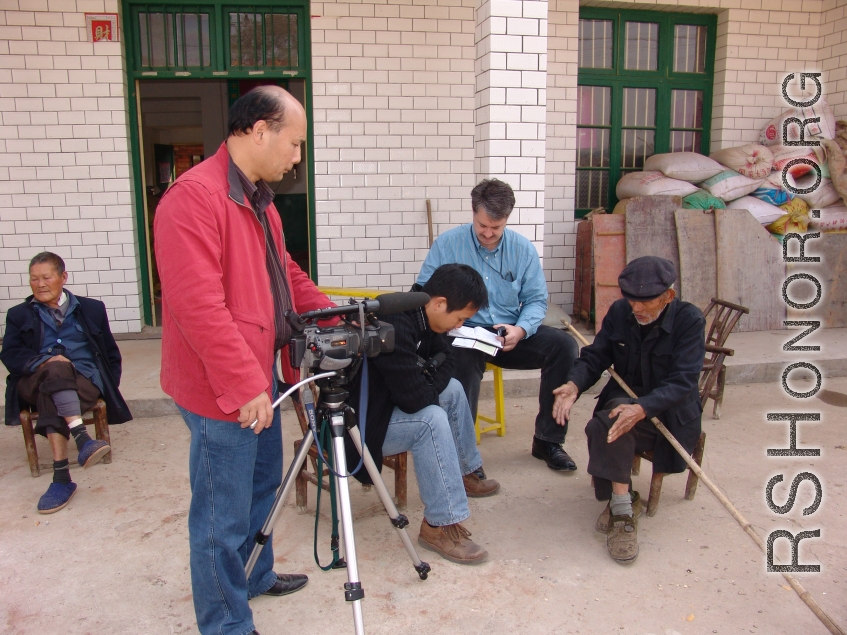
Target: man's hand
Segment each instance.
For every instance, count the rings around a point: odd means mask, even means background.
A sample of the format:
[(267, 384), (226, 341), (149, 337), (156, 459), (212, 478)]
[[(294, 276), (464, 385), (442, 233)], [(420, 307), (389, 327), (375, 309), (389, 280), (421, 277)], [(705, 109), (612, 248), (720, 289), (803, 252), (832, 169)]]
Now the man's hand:
[(521, 327), (513, 325), (503, 324), (495, 324), (494, 327), (496, 329), (501, 327), (505, 329), (506, 333), (505, 337), (500, 337), (503, 341), (503, 352), (507, 352), (515, 348), (518, 342), (522, 340), (526, 335), (526, 331)]
[(569, 418), (570, 409), (578, 398), (578, 388), (573, 382), (569, 382), (553, 390), (555, 398), (552, 415), (558, 425), (564, 426)]
[(612, 427), (609, 431), (606, 442), (611, 443), (630, 430), (640, 421), (646, 417), (646, 413), (639, 404), (621, 404), (609, 412), (609, 419), (617, 419)]
[(259, 434), (264, 427), (270, 427), (272, 422), (273, 414), (272, 402), (266, 392), (263, 391), (256, 397), (245, 404), (240, 408), (240, 414), (238, 418), (242, 428), (246, 428), (251, 427), (252, 422), (257, 421), (256, 425), (252, 429), (255, 434)]
[(47, 363), (59, 361), (73, 363), (69, 359), (62, 355), (56, 355), (45, 360), (43, 363)]

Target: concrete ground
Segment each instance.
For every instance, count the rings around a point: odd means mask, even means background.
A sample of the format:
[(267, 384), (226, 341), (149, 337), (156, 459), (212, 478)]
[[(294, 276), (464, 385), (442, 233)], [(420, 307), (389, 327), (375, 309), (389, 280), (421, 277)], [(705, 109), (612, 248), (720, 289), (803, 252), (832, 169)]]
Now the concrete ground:
[[(583, 427), (595, 402), (588, 395), (576, 405), (566, 446), (581, 469), (571, 476), (555, 473), (528, 453), (537, 403), (533, 397), (507, 398), (507, 436), (485, 435), (480, 446), (488, 474), (503, 484), (498, 496), (471, 501), (472, 515), (466, 525), (491, 554), (487, 563), (472, 567), (452, 564), (425, 550), (419, 552), (433, 567), (429, 580), (420, 581), (385, 515), (371, 515), (355, 522), (366, 631), (373, 634), (415, 632), (500, 635), (601, 634), (675, 635), (756, 633), (816, 635), (827, 631), (778, 574), (766, 574), (765, 557), (701, 482), (694, 501), (684, 501), (685, 475), (666, 477), (658, 515), (639, 520), (640, 556), (631, 567), (614, 564), (593, 525), (604, 504), (596, 502), (585, 469), (587, 458)], [(50, 475), (30, 478), (19, 428), (0, 429), (0, 631), (13, 635), (153, 634), (196, 633), (189, 576), (186, 518), (189, 501), (187, 470), (188, 431), (177, 415), (139, 419), (111, 429), (114, 463), (71, 472), (80, 489), (69, 506), (55, 515), (38, 515), (35, 504), (50, 482)], [(707, 438), (704, 469), (763, 536), (780, 527), (793, 532), (821, 528), (821, 537), (801, 542), (800, 563), (820, 563), (821, 573), (796, 575), (816, 600), (843, 627), (847, 627), (847, 508), (842, 490), (847, 474), (847, 445), (840, 425), (847, 411), (847, 378), (826, 379), (826, 403), (815, 398), (801, 404), (785, 395), (777, 382), (728, 386), (721, 421), (703, 417)], [(309, 514), (297, 515), (290, 500), (276, 528), (274, 543), (278, 571), (309, 573), (310, 583), (304, 590), (286, 598), (261, 597), (252, 601), (257, 629), (264, 635), (303, 633), (317, 635), (353, 632), (351, 611), (343, 599), (344, 571), (321, 572), (313, 562), (314, 488), (310, 488)], [(786, 475), (774, 494), (778, 504), (787, 498), (787, 485), (800, 470), (815, 473), (823, 485), (823, 504), (813, 516), (801, 516), (814, 495), (808, 482), (800, 486), (794, 510), (780, 517), (765, 504), (765, 486), (772, 475)], [(766, 422), (766, 412), (820, 411), (823, 421), (798, 425), (799, 447), (821, 447), (820, 458), (767, 458), (766, 448), (787, 447), (787, 424)], [(409, 534), (415, 542), (423, 513), (413, 475), (409, 475)], [(292, 460), (291, 442), (301, 434), (292, 412), (283, 415), (286, 461)], [(376, 494), (353, 485), (353, 505), (358, 511), (376, 502)], [(328, 516), (322, 513), (318, 544), (323, 561), (328, 558)], [(646, 462), (633, 484), (646, 494), (651, 468)], [(776, 550), (787, 560), (788, 548), (781, 543)]]

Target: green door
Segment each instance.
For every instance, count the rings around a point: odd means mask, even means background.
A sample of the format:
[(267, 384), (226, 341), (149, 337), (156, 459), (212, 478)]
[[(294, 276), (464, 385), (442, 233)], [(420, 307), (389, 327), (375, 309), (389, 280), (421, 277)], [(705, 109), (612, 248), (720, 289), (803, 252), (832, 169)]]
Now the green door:
[(275, 201), (282, 216), (286, 233), (286, 247), (295, 259), (316, 280), (315, 217), (311, 61), (308, 0), (275, 0), (271, 2), (246, 2), (242, 0), (210, 0), (199, 4), (164, 0), (157, 2), (122, 0), (127, 61), (130, 138), (142, 275), (143, 317), (146, 324), (157, 324), (153, 285), (152, 216), (155, 212), (155, 196), (161, 193), (160, 179), (149, 166), (156, 163), (144, 156), (142, 89), (146, 81), (183, 83), (198, 80), (224, 82), (231, 99), (257, 84), (275, 83), (288, 88), (303, 102), (307, 114), (309, 133), (302, 160), (293, 178), (300, 180), (293, 186), (280, 184)]

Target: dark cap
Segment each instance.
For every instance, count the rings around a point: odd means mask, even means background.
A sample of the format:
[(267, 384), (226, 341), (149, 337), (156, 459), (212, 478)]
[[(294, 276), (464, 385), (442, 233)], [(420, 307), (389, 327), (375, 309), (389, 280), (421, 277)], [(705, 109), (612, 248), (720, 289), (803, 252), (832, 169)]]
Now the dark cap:
[(628, 300), (637, 301), (648, 301), (656, 298), (666, 291), (676, 281), (677, 275), (676, 269), (673, 263), (666, 259), (654, 256), (643, 256), (628, 263), (619, 276), (618, 280), (622, 295)]

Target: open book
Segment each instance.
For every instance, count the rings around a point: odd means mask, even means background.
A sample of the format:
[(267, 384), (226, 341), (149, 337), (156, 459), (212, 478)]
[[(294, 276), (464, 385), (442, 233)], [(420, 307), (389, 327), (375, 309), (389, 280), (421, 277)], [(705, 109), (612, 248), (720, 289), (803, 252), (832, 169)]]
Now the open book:
[(504, 346), (497, 335), (482, 327), (471, 327), (463, 326), (449, 331), (448, 335), (455, 338), (453, 341), (453, 346), (464, 348), (476, 349), (489, 355), (494, 356)]

